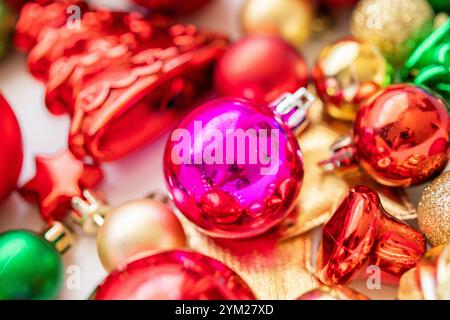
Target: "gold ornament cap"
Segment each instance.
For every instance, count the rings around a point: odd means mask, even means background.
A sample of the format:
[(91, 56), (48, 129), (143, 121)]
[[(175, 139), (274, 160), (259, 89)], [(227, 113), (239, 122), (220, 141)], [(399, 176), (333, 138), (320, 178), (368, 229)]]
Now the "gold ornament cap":
[(71, 230), (70, 230), (60, 222), (54, 221), (46, 226), (41, 232), (41, 235), (48, 241), (53, 244), (57, 251), (62, 254), (66, 252), (74, 243), (74, 239)]

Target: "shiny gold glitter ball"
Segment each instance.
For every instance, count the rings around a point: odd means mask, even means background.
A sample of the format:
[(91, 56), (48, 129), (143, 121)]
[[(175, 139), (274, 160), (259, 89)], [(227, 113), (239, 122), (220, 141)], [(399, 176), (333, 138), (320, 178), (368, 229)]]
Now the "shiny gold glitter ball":
[(307, 0), (247, 0), (242, 7), (242, 19), (241, 21), (243, 29), (246, 34), (260, 34), (277, 36), (281, 37), (295, 46), (297, 46), (307, 40), (311, 32), (314, 15), (314, 10), (311, 1)]
[(377, 46), (391, 63), (397, 66), (402, 64), (412, 51), (432, 30), (434, 12), (426, 0), (361, 0), (358, 4), (353, 13), (351, 20), (351, 31), (354, 36), (359, 39)]
[(418, 208), (418, 216), (419, 228), (425, 235), (430, 244), (434, 246), (446, 244), (450, 244), (450, 171), (449, 171), (442, 174), (431, 183), (423, 192)]

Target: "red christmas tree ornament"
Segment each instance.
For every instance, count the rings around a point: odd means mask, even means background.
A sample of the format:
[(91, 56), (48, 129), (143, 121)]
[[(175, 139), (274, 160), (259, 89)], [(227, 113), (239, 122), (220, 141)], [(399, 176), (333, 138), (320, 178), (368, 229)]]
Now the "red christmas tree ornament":
[[(79, 158), (91, 157), (98, 161), (111, 161), (124, 156), (161, 135), (175, 122), (210, 88), (212, 67), (227, 45), (227, 40), (221, 35), (201, 32), (195, 26), (187, 24), (175, 24), (166, 18), (158, 16), (145, 18), (136, 13), (111, 12), (106, 10), (90, 11), (83, 14), (77, 28), (66, 24), (58, 28), (43, 28), (41, 22), (33, 23), (31, 8), (24, 7), (20, 20), (16, 38), (18, 44), (29, 35), (29, 29), (40, 28), (39, 41), (30, 52), (28, 61), (30, 70), (38, 78), (46, 82), (46, 103), (49, 110), (56, 114), (68, 113), (72, 118), (69, 141), (70, 150)], [(43, 12), (50, 10), (50, 6), (41, 6)], [(61, 14), (60, 8), (54, 8), (56, 16)]]
[(219, 61), (216, 67), (214, 77), (215, 89), (221, 95), (243, 98), (260, 103), (269, 103), (276, 99), (285, 92), (294, 92), (297, 88), (306, 86), (307, 82), (307, 70), (306, 65), (302, 57), (298, 51), (288, 43), (279, 38), (267, 36), (256, 35), (254, 36), (248, 36), (238, 41), (230, 47)]
[(0, 95), (0, 148), (2, 156), (0, 159), (0, 201), (4, 199), (15, 188), (21, 169), (23, 157), (22, 144), (22, 139), (19, 125), (13, 111), (1, 94)]
[(419, 232), (405, 223), (394, 218), (385, 211), (380, 202), (378, 194), (366, 186), (358, 186), (350, 190), (333, 215), (324, 227), (322, 242), (317, 256), (316, 267), (319, 279), (327, 285), (340, 284), (345, 284), (357, 277), (359, 272), (363, 272), (365, 267), (372, 265), (378, 266), (382, 272), (399, 278), (403, 273), (415, 266), (427, 248), (424, 236)]
[(138, 4), (147, 8), (154, 12), (171, 15), (182, 15), (191, 13), (201, 8), (211, 1), (211, 0), (158, 0), (133, 0)]
[(99, 287), (95, 294), (95, 300), (251, 300), (256, 299), (251, 290), (240, 277), (229, 268), (220, 262), (199, 253), (179, 250), (175, 250), (153, 255), (131, 262), (123, 269), (112, 272)]
[(383, 185), (391, 186), (406, 187), (428, 181), (440, 173), (448, 163), (448, 157), (450, 122), (446, 102), (435, 94), (420, 87), (407, 84), (390, 85), (384, 89), (380, 90), (362, 103), (358, 112), (353, 131), (353, 136), (342, 139), (333, 146), (334, 154), (330, 159), (320, 162), (327, 171), (347, 167), (358, 163), (370, 176)]
[(85, 164), (74, 157), (70, 151), (65, 150), (51, 157), (36, 157), (36, 175), (20, 189), (21, 195), (27, 200), (38, 204), (42, 217), (47, 221), (62, 220), (71, 209), (71, 200), (75, 197), (82, 197), (83, 190), (95, 187), (102, 179), (103, 175), (101, 169), (95, 164)]

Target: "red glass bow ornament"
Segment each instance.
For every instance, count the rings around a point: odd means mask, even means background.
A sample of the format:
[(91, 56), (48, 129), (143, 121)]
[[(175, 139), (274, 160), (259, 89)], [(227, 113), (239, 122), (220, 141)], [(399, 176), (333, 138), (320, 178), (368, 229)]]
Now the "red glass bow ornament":
[(70, 151), (65, 150), (53, 156), (45, 157), (40, 156), (36, 157), (36, 172), (34, 177), (23, 186), (20, 190), (21, 195), (27, 200), (38, 204), (41, 215), (45, 221), (63, 220), (67, 214), (71, 209), (71, 200), (75, 197), (82, 197), (83, 190), (95, 187), (102, 180), (103, 176), (102, 172), (97, 164), (86, 164), (75, 158)]
[(424, 236), (419, 232), (405, 223), (398, 220), (387, 213), (381, 205), (378, 194), (366, 186), (358, 186), (350, 190), (333, 215), (323, 228), (323, 236), (321, 245), (319, 249), (316, 264), (319, 279), (327, 285), (338, 284), (345, 284), (354, 279), (363, 268), (372, 265), (378, 266), (382, 272), (399, 278), (403, 273), (415, 266), (426, 249), (426, 242)]
[[(215, 62), (222, 54), (227, 45), (227, 39), (218, 34), (201, 32), (195, 26), (187, 24), (176, 24), (162, 16), (143, 17), (136, 13), (126, 13), (97, 10), (84, 13), (77, 27), (66, 24), (58, 28), (43, 28), (37, 44), (30, 52), (28, 61), (30, 70), (38, 78), (46, 81), (46, 103), (49, 110), (54, 114), (69, 113), (72, 118), (69, 141), (70, 150), (79, 158), (91, 157), (98, 161), (111, 161), (126, 155), (161, 135), (189, 109), (197, 99), (210, 89), (212, 68)], [(31, 16), (25, 6), (21, 15), (22, 25), (33, 28), (33, 21), (26, 18)], [(18, 28), (16, 39), (21, 37), (29, 31)], [(45, 12), (51, 6), (41, 6)], [(42, 26), (39, 22), (36, 29)]]

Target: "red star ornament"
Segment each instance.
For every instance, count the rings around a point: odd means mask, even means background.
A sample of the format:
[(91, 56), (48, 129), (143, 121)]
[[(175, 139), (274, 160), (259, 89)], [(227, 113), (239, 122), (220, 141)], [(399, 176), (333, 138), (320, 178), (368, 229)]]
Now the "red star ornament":
[(75, 158), (70, 151), (65, 150), (54, 155), (46, 157), (40, 156), (36, 156), (36, 171), (35, 176), (20, 189), (20, 193), (26, 200), (38, 204), (42, 216), (46, 221), (63, 220), (71, 208), (71, 199), (76, 196), (80, 197), (84, 189), (94, 188), (103, 179), (103, 174), (98, 164), (87, 164)]

